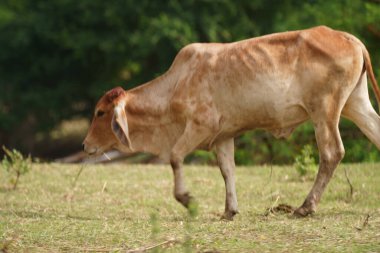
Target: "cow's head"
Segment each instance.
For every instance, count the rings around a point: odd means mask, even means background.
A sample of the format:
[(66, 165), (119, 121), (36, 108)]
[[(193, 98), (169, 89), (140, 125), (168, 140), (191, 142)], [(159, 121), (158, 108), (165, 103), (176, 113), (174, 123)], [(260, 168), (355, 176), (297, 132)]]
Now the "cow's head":
[(91, 154), (100, 154), (111, 149), (117, 149), (126, 152), (131, 152), (132, 148), (130, 139), (127, 119), (125, 111), (126, 93), (121, 87), (116, 87), (105, 94), (99, 101), (96, 106), (94, 116), (90, 127), (86, 137), (83, 143), (83, 148), (86, 153)]

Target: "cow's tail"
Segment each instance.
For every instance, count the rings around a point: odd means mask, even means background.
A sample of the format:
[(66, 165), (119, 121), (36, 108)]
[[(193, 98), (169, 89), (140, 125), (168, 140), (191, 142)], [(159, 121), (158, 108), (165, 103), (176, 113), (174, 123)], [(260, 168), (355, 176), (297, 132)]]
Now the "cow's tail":
[(379, 112), (380, 110), (380, 89), (374, 74), (373, 70), (369, 53), (365, 46), (359, 39), (352, 35), (348, 33), (345, 33), (346, 37), (350, 40), (352, 40), (358, 44), (359, 44), (362, 50), (363, 56), (364, 61), (363, 72), (366, 71), (372, 85), (373, 90), (379, 107)]
[(375, 77), (373, 70), (369, 53), (365, 46), (364, 46), (362, 42), (361, 45), (363, 53), (364, 63), (364, 67), (371, 82), (373, 90), (375, 94), (376, 99), (379, 107), (379, 112), (380, 110), (380, 90)]
[(367, 49), (364, 45), (359, 39), (352, 35), (348, 33), (345, 34), (349, 36), (348, 37), (354, 41), (359, 44), (362, 49), (364, 62), (363, 71), (367, 71), (367, 74), (369, 78), (371, 81), (373, 91), (375, 94), (376, 99), (379, 110), (380, 112), (380, 90), (379, 85), (378, 85), (376, 80), (375, 75), (373, 72), (371, 61), (371, 57), (370, 57)]

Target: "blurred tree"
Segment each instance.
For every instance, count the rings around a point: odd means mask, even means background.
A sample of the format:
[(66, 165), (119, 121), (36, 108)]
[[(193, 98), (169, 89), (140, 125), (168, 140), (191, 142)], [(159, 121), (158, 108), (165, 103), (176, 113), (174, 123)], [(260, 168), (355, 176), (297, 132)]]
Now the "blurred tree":
[[(376, 72), (380, 63), (378, 47), (380, 39), (380, 3), (375, 0), (360, 1), (350, 0), (323, 1), (313, 0), (304, 1), (250, 0), (235, 1), (231, 0), (208, 1), (182, 0), (151, 1), (145, 0), (136, 1), (130, 0), (101, 1), (91, 0), (76, 1), (72, 0), (57, 0), (53, 1), (35, 0), (2, 0), (0, 7), (0, 143), (38, 155), (38, 150), (34, 150), (38, 136), (47, 137), (50, 130), (64, 119), (83, 116), (90, 118), (94, 106), (98, 98), (107, 90), (116, 85), (121, 85), (125, 88), (131, 88), (162, 74), (169, 66), (180, 48), (191, 42), (229, 42), (279, 31), (298, 29), (323, 24), (353, 33), (365, 42), (371, 53)], [(301, 127), (290, 140), (290, 144), (275, 140), (268, 134), (261, 132), (249, 133), (238, 140), (237, 160), (242, 163), (267, 162), (274, 158), (276, 162), (292, 162), (292, 157), (303, 145), (312, 141), (313, 135), (304, 134), (312, 131), (311, 126)], [(355, 156), (356, 161), (369, 159), (365, 153)], [(344, 125), (350, 135), (353, 125)], [(379, 155), (371, 153), (370, 159), (378, 159)], [(357, 150), (357, 143), (349, 143)]]
[(253, 4), (249, 1), (243, 1), (239, 4), (235, 4), (231, 1), (182, 1), (172, 0), (156, 2), (144, 0), (138, 1), (91, 1), (57, 0), (53, 1), (5, 0), (0, 3), (0, 77), (0, 142), (28, 151), (33, 151), (36, 133), (41, 132), (46, 133), (63, 119), (84, 115), (88, 118), (96, 101), (104, 92), (117, 84), (128, 82), (124, 87), (130, 88), (148, 80), (164, 72), (170, 65), (177, 51), (186, 44), (197, 41), (230, 41), (258, 35), (263, 31), (258, 29), (259, 25), (253, 21), (255, 13), (260, 13), (260, 9), (269, 7), (260, 0)]

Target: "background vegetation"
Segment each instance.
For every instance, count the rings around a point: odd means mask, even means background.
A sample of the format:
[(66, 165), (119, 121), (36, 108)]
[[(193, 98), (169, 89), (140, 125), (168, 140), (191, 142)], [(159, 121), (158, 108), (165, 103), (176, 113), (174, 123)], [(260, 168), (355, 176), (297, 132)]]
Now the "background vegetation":
[[(126, 88), (131, 88), (162, 74), (170, 65), (175, 55), (181, 47), (192, 42), (229, 42), (275, 32), (306, 28), (322, 24), (354, 34), (366, 44), (371, 54), (376, 77), (380, 78), (380, 0), (336, 0), (332, 1), (314, 0), (303, 1), (299, 0), (278, 1), (274, 0), (220, 0), (216, 1), (174, 0), (159, 1), (139, 0), (94, 1), (58, 0), (53, 1), (35, 0), (2, 0), (0, 4), (0, 144), (19, 149), (26, 153), (47, 158), (64, 155), (80, 148), (80, 144), (97, 99), (107, 90), (119, 84)], [(290, 163), (306, 143), (311, 145), (316, 150), (312, 126), (305, 124), (287, 141), (280, 141), (261, 131), (249, 132), (236, 140), (237, 148), (236, 159), (239, 164), (268, 163)], [(355, 162), (380, 160), (380, 154), (350, 122), (342, 121), (341, 128), (346, 150), (346, 161)], [(56, 135), (60, 126), (82, 118), (88, 119), (81, 126), (78, 134), (71, 138), (64, 134)]]

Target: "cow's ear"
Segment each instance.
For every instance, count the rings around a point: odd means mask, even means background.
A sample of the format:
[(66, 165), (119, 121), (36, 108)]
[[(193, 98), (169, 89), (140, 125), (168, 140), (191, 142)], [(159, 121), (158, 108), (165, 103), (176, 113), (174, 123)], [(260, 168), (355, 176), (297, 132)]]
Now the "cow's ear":
[(111, 103), (112, 102), (121, 95), (125, 92), (123, 88), (119, 87), (116, 87), (106, 93), (106, 95), (107, 101)]
[(113, 118), (112, 119), (111, 126), (112, 130), (117, 138), (118, 138), (120, 142), (127, 146), (132, 152), (133, 150), (130, 139), (129, 134), (129, 130), (126, 113), (125, 112), (125, 103), (123, 102), (119, 102), (119, 103), (115, 105)]

